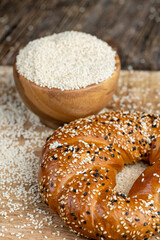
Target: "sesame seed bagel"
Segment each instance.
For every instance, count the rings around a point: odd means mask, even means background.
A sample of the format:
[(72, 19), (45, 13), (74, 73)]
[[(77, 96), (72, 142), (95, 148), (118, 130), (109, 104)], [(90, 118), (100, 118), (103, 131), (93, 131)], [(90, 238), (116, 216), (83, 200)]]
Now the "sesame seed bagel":
[[(59, 128), (48, 138), (43, 150), (40, 161), (39, 180), (40, 190), (45, 201), (54, 212), (58, 214), (69, 227), (74, 231), (86, 237), (94, 239), (112, 239), (117, 240), (125, 239), (146, 240), (160, 231), (160, 205), (159, 201), (160, 183), (160, 116), (142, 113), (112, 112), (102, 114), (74, 121)], [(148, 166), (135, 182), (130, 190), (128, 196), (116, 191), (116, 174), (123, 169), (124, 164), (132, 164), (141, 160), (148, 162)]]

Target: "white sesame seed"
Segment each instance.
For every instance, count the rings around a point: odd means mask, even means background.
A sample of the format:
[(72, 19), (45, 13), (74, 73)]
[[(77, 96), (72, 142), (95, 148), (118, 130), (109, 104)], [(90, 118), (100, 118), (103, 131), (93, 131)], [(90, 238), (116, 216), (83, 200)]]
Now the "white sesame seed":
[(105, 80), (110, 77), (113, 73), (115, 69), (115, 53), (109, 45), (105, 42), (89, 34), (78, 32), (70, 31), (72, 32), (65, 32), (38, 39), (30, 42), (27, 45), (24, 49), (20, 50), (16, 63), (18, 72), (29, 80), (41, 86), (46, 86), (50, 88), (58, 88), (62, 90), (67, 90), (83, 88), (89, 85), (96, 83), (96, 84)]

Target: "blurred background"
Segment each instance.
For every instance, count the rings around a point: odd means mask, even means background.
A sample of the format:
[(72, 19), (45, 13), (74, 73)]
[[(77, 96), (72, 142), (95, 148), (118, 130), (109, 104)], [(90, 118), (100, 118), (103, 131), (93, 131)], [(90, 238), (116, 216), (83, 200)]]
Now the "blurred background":
[(75, 30), (90, 33), (107, 42), (113, 46), (118, 52), (120, 56), (123, 69), (127, 69), (160, 70), (160, 0), (47, 0), (0, 0), (0, 65), (12, 65), (19, 49), (24, 47), (28, 42), (34, 39), (48, 35), (68, 30)]

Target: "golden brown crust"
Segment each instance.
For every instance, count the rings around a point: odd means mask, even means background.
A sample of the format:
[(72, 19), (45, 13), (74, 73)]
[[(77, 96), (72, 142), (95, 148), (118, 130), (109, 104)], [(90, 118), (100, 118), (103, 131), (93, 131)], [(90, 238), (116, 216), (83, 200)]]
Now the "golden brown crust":
[[(160, 215), (159, 195), (160, 187), (160, 121), (159, 116), (142, 113), (108, 112), (107, 113), (78, 120), (65, 125), (54, 132), (47, 141), (42, 153), (39, 174), (39, 183), (41, 192), (44, 199), (51, 209), (58, 214), (69, 226), (74, 231), (86, 237), (97, 239), (136, 239), (143, 239), (147, 240), (151, 235), (159, 233)], [(124, 164), (130, 164), (141, 160), (147, 161), (150, 165), (140, 176), (133, 185), (127, 198), (123, 193), (117, 193), (114, 188), (116, 184), (116, 174), (123, 169)]]

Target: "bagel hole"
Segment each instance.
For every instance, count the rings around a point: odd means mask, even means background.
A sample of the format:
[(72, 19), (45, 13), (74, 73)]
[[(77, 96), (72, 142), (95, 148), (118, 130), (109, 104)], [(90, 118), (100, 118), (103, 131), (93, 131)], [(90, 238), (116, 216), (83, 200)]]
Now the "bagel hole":
[(128, 195), (129, 191), (131, 188), (133, 184), (140, 175), (148, 166), (148, 164), (141, 161), (130, 165), (125, 165), (121, 172), (119, 172), (116, 176), (116, 184), (115, 188), (117, 192), (120, 192), (126, 195)]

